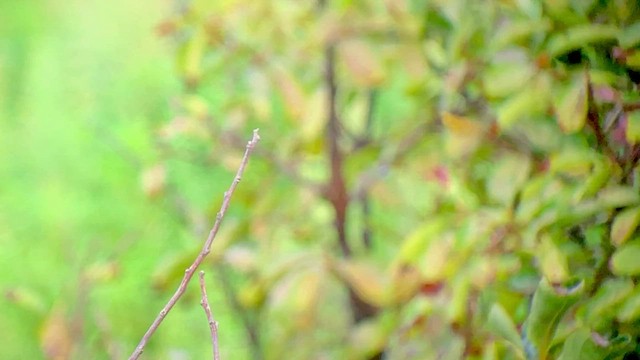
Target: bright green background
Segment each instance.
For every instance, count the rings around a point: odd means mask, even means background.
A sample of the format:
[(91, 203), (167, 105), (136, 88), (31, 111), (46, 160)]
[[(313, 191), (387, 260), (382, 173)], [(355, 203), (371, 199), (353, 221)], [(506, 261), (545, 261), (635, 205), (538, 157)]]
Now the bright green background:
[[(141, 169), (154, 163), (156, 155), (151, 137), (156, 124), (165, 121), (170, 112), (170, 101), (180, 90), (174, 74), (170, 46), (155, 34), (154, 26), (171, 10), (166, 1), (71, 1), (67, 2), (8, 0), (0, 3), (0, 191), (0, 290), (7, 295), (0, 298), (0, 359), (42, 359), (38, 334), (46, 319), (58, 310), (70, 317), (81, 317), (85, 328), (80, 352), (94, 359), (109, 358), (96, 351), (107, 337), (118, 344), (111, 355), (120, 358), (127, 356), (166, 299), (166, 294), (155, 293), (149, 285), (153, 271), (173, 250), (193, 245), (195, 240), (186, 235), (180, 223), (162, 200), (149, 200), (143, 194), (140, 183)], [(195, 300), (173, 312), (154, 339), (178, 351), (184, 346), (209, 351), (207, 324)], [(79, 278), (91, 267), (117, 268), (117, 280), (81, 287)], [(242, 350), (233, 347), (241, 341), (221, 310), (218, 316), (225, 329), (221, 336), (224, 353), (230, 348), (242, 358)], [(210, 290), (213, 309), (224, 310), (224, 303)], [(223, 177), (213, 177), (211, 183), (220, 182), (219, 189), (233, 178), (225, 173)], [(103, 330), (96, 327), (96, 322), (103, 322)]]

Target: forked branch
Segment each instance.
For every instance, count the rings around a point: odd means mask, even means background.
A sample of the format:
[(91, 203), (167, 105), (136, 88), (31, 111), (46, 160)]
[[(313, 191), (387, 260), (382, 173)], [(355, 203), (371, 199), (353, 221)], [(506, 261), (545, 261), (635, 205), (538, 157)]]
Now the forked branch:
[(135, 360), (142, 354), (147, 343), (167, 315), (184, 293), (189, 282), (204, 259), (210, 252), (213, 241), (217, 234), (224, 216), (229, 206), (231, 198), (237, 186), (241, 179), (249, 158), (260, 138), (258, 133), (258, 129), (253, 131), (253, 137), (247, 144), (245, 152), (242, 161), (234, 179), (229, 189), (225, 192), (221, 208), (217, 214), (215, 222), (201, 251), (189, 268), (185, 269), (185, 274), (179, 286), (174, 294), (158, 315), (142, 338), (135, 350), (128, 359)]
[(212, 344), (213, 348), (213, 360), (220, 360), (219, 354), (218, 337), (218, 323), (214, 319), (210, 307), (208, 300), (204, 278), (204, 271), (200, 271), (199, 276), (199, 280), (202, 298), (201, 296), (201, 302), (200, 302), (204, 310), (210, 328)]

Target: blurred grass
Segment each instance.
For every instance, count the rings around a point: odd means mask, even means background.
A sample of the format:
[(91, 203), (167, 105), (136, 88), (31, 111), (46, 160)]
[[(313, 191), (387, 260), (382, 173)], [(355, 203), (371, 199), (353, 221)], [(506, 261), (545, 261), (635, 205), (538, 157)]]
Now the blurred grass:
[[(161, 265), (160, 261), (177, 249), (193, 247), (195, 243), (165, 203), (146, 199), (140, 188), (139, 175), (142, 168), (153, 165), (156, 155), (152, 137), (158, 125), (170, 117), (169, 101), (179, 90), (167, 44), (154, 34), (153, 27), (169, 10), (168, 2), (115, 0), (110, 2), (84, 1), (1, 1), (0, 8), (3, 19), (0, 23), (0, 247), (0, 291), (0, 332), (3, 336), (0, 359), (42, 359), (40, 334), (47, 320), (58, 310), (65, 314), (68, 329), (74, 336), (75, 358), (97, 358), (126, 357), (166, 300), (166, 295), (152, 292), (149, 276)], [(149, 358), (169, 358), (167, 354), (209, 352), (207, 322), (194, 298), (187, 306), (179, 306), (154, 338), (148, 352)], [(242, 358), (237, 330), (231, 318), (224, 316), (224, 304), (213, 289), (209, 289), (214, 309), (221, 324), (223, 353), (228, 350)], [(88, 268), (110, 265), (118, 269), (116, 276), (87, 283), (82, 280)]]

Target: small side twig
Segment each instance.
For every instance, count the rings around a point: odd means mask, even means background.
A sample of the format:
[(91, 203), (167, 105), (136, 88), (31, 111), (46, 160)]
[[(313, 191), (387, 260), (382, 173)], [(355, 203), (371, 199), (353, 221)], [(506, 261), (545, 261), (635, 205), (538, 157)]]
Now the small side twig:
[(210, 251), (213, 241), (219, 230), (223, 218), (229, 206), (231, 198), (237, 186), (241, 179), (249, 157), (260, 138), (258, 133), (258, 129), (254, 129), (252, 138), (247, 144), (245, 152), (239, 168), (233, 181), (230, 187), (224, 194), (223, 202), (219, 211), (217, 214), (215, 222), (201, 251), (189, 268), (185, 269), (185, 274), (179, 286), (174, 294), (158, 315), (142, 338), (135, 350), (128, 359), (130, 360), (137, 360), (142, 353), (147, 343), (169, 312), (186, 291), (186, 287), (198, 268)]
[(205, 284), (204, 277), (204, 271), (199, 271), (199, 280), (202, 297), (200, 303), (203, 308), (207, 318), (211, 333), (211, 337), (213, 348), (213, 360), (220, 360), (219, 354), (218, 337), (218, 323), (214, 320), (208, 300)]

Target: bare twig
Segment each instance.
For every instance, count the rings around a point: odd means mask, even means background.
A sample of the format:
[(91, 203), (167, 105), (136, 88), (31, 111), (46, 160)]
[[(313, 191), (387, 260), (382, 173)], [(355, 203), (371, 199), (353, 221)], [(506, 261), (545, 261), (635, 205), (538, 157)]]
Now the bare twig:
[(198, 267), (209, 253), (213, 242), (221, 224), (221, 222), (229, 206), (232, 195), (241, 179), (249, 157), (260, 138), (258, 132), (257, 128), (253, 133), (253, 137), (247, 144), (243, 159), (232, 183), (230, 187), (224, 194), (223, 202), (217, 216), (214, 224), (207, 239), (204, 244), (202, 250), (198, 255), (190, 267), (185, 270), (185, 274), (179, 286), (174, 294), (158, 315), (142, 338), (135, 350), (129, 358), (129, 360), (134, 360), (139, 358), (151, 336), (152, 336), (169, 312), (181, 297), (184, 293), (188, 284)]
[(213, 360), (220, 360), (219, 354), (218, 339), (218, 323), (214, 319), (210, 307), (208, 300), (204, 279), (204, 271), (199, 271), (199, 280), (202, 297), (200, 302), (205, 312), (208, 322), (210, 328), (213, 348)]

